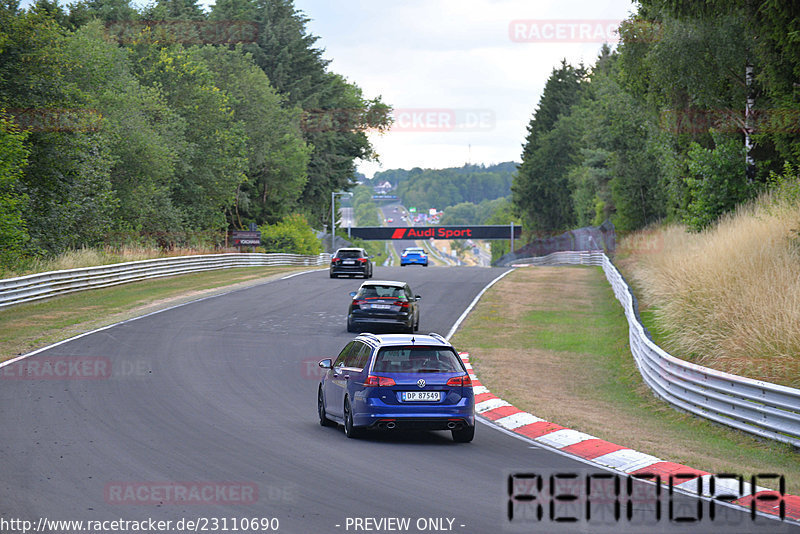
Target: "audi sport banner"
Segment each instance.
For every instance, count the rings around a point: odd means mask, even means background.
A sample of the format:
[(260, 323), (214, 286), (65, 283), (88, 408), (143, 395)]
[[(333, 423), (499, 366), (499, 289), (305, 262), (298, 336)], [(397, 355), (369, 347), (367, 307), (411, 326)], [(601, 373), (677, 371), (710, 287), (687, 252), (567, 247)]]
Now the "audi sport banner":
[[(512, 227), (503, 225), (479, 225), (475, 226), (429, 226), (407, 227), (354, 227), (350, 229), (351, 236), (366, 240), (391, 240), (444, 239), (510, 239)], [(521, 236), (522, 226), (514, 225), (513, 230), (515, 240)]]

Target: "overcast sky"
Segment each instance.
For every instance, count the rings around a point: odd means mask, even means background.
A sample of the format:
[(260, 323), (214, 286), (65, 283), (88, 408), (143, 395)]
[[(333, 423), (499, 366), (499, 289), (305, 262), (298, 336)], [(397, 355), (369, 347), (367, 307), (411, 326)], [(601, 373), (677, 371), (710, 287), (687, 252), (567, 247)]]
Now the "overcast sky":
[(381, 163), (360, 163), (359, 170), (370, 176), (377, 170), (418, 167), (437, 168), (463, 165), (468, 162), (489, 164), (505, 161), (519, 161), (527, 126), (552, 69), (564, 58), (571, 64), (593, 64), (603, 42), (617, 36), (605, 28), (629, 16), (635, 7), (629, 0), (295, 0), (295, 6), (309, 17), (308, 30), (320, 38), (317, 44), (325, 50), (325, 57), (332, 60), (330, 68), (360, 86), (368, 99), (379, 95), (395, 109), (396, 125), (390, 133), (370, 135)]

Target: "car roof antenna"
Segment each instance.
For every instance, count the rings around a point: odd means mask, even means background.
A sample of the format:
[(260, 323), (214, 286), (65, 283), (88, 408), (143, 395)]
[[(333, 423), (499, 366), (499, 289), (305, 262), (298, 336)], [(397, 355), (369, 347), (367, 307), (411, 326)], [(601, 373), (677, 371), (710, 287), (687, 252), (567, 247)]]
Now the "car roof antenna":
[(412, 345), (415, 344), (415, 338), (412, 334), (412, 338), (411, 341)]

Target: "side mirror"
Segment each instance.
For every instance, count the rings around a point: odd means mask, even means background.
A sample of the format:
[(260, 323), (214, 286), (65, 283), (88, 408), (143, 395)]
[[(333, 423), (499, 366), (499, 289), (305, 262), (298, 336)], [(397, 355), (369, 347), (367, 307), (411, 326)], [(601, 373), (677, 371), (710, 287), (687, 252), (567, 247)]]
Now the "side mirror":
[(415, 295), (415, 300), (420, 300), (422, 297), (419, 295)]
[(358, 292), (351, 292), (349, 294), (351, 297), (355, 297), (357, 293)]
[(332, 361), (329, 357), (328, 359), (324, 359), (318, 362), (319, 367), (324, 369), (328, 369), (332, 368)]

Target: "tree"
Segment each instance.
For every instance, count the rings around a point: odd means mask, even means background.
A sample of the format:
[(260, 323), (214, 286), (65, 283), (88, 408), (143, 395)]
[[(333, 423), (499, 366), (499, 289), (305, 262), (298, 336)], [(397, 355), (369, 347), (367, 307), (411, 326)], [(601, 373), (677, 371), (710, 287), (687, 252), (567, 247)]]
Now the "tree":
[[(514, 212), (514, 206), (509, 197), (500, 201), (491, 215), (486, 219), (485, 224), (494, 225), (509, 225), (513, 222), (518, 226), (522, 225), (522, 221)], [(495, 262), (506, 253), (510, 252), (510, 240), (493, 240), (491, 243), (491, 261)]]
[(744, 148), (738, 139), (713, 133), (715, 147), (708, 150), (697, 143), (693, 143), (688, 154), (689, 168), (691, 175), (685, 178), (689, 192), (690, 200), (684, 220), (691, 229), (698, 231), (703, 229), (715, 221), (723, 214), (733, 209), (739, 204), (752, 197), (755, 190), (747, 181), (741, 162), (744, 156)]
[(62, 17), (52, 5), (43, 2), (34, 6), (29, 12), (13, 14), (3, 13), (5, 36), (0, 66), (0, 102), (28, 134), (30, 153), (19, 186), (29, 200), (24, 207), (23, 218), (31, 238), (31, 248), (58, 253), (66, 248), (99, 243), (109, 228), (116, 203), (111, 187), (110, 170), (113, 162), (107, 137), (99, 130), (98, 115), (92, 108), (92, 101), (85, 88), (75, 83), (74, 72), (80, 68), (83, 57), (73, 55), (67, 47), (73, 36), (57, 23), (56, 19)]
[[(796, 37), (800, 28), (796, 3), (775, 1), (754, 2), (747, 0), (708, 0), (700, 3), (687, 0), (644, 0), (641, 7), (651, 13), (674, 18), (681, 24), (701, 23), (712, 27), (721, 23), (725, 26), (733, 19), (741, 29), (734, 37), (736, 41), (734, 50), (746, 48), (749, 55), (744, 59), (754, 66), (758, 85), (757, 89), (766, 99), (760, 107), (763, 113), (763, 121), (753, 137), (758, 143), (766, 144), (769, 152), (773, 146), (778, 156), (789, 162), (800, 162), (800, 133), (796, 127), (797, 115), (800, 110), (800, 98), (795, 83), (800, 75), (800, 43)], [(780, 172), (780, 161), (772, 163), (769, 169), (765, 168), (760, 177), (765, 179), (769, 171)], [(744, 65), (740, 60), (733, 74), (740, 76), (744, 69)], [(718, 76), (707, 76), (707, 83), (716, 83)], [(696, 51), (692, 51), (691, 57), (697, 57)]]
[(477, 206), (471, 202), (464, 202), (448, 207), (444, 211), (444, 213), (439, 222), (444, 225), (464, 225), (477, 224), (476, 219), (477, 216), (476, 211)]
[(366, 99), (359, 88), (339, 75), (327, 71), (329, 60), (322, 59), (322, 50), (314, 46), (318, 38), (306, 32), (307, 18), (295, 8), (291, 0), (221, 0), (215, 4), (210, 15), (210, 20), (249, 20), (260, 24), (256, 42), (243, 45), (243, 50), (251, 54), (255, 63), (264, 71), (272, 84), (287, 100), (288, 106), (297, 106), (305, 110), (307, 120), (303, 124), (304, 138), (312, 150), (307, 170), (307, 178), (301, 199), (304, 213), (315, 223), (323, 224), (330, 209), (330, 195), (332, 191), (347, 190), (352, 187), (356, 159), (369, 160), (376, 156), (366, 135), (368, 129), (384, 130), (390, 124), (389, 107), (378, 98)]
[(304, 217), (299, 214), (294, 214), (284, 218), (281, 222), (273, 225), (264, 225), (260, 227), (263, 246), (266, 252), (277, 252), (312, 255), (320, 254), (322, 250), (322, 245)]
[(300, 200), (307, 178), (307, 167), (311, 150), (304, 141), (300, 130), (301, 110), (284, 106), (283, 100), (272, 86), (264, 72), (253, 63), (249, 54), (244, 53), (240, 46), (232, 50), (220, 47), (205, 46), (199, 52), (215, 76), (215, 83), (226, 92), (234, 116), (244, 127), (248, 157), (247, 178), (237, 190), (232, 213), (231, 226), (244, 228), (251, 222), (258, 224), (274, 224), (294, 211), (301, 209)]
[[(620, 231), (631, 231), (643, 227), (664, 217), (665, 200), (662, 187), (661, 174), (652, 151), (650, 140), (656, 127), (653, 115), (620, 86), (617, 81), (617, 61), (610, 59), (607, 72), (600, 71), (592, 79), (595, 99), (590, 106), (594, 106), (593, 114), (595, 121), (592, 128), (585, 133), (585, 140), (592, 139), (592, 144), (599, 149), (607, 175), (598, 174), (598, 178), (610, 177), (605, 183), (601, 182), (598, 192), (596, 210), (608, 215)], [(606, 219), (595, 216), (594, 224), (600, 224)]]
[(138, 234), (159, 235), (162, 243), (167, 234), (179, 231), (185, 223), (183, 212), (173, 204), (171, 189), (175, 181), (180, 156), (188, 151), (186, 136), (186, 121), (168, 105), (159, 88), (143, 86), (131, 71), (129, 50), (109, 43), (104, 38), (104, 29), (99, 21), (92, 21), (73, 33), (64, 46), (65, 52), (75, 59), (75, 65), (67, 78), (84, 92), (86, 99), (102, 118), (100, 133), (107, 139), (112, 165), (110, 170), (111, 182), (118, 203), (113, 217), (115, 234), (111, 242), (136, 240)]
[(29, 238), (22, 215), (26, 199), (19, 189), (19, 185), (29, 152), (25, 145), (26, 134), (20, 131), (18, 127), (5, 115), (4, 110), (0, 109), (0, 270), (14, 265), (24, 253), (25, 245)]
[(522, 160), (512, 186), (513, 202), (531, 232), (552, 232), (568, 228), (575, 219), (568, 182), (569, 168), (575, 163), (579, 137), (575, 129), (575, 120), (569, 117), (570, 109), (580, 98), (581, 84), (586, 74), (584, 67), (575, 68), (562, 61), (561, 66), (553, 71), (547, 82), (541, 99), (528, 128), (528, 135), (523, 149)]
[(176, 178), (171, 187), (172, 202), (182, 211), (189, 227), (201, 229), (224, 229), (227, 225), (225, 209), (234, 204), (237, 189), (246, 178), (247, 162), (246, 136), (243, 123), (236, 120), (227, 94), (215, 85), (214, 74), (205, 62), (197, 47), (184, 48), (179, 45), (159, 47), (154, 44), (143, 42), (137, 46), (137, 76), (147, 86), (161, 89), (169, 106), (186, 122), (186, 148), (179, 158), (180, 165), (176, 170)]
[(575, 220), (578, 227), (593, 225), (599, 225), (615, 211), (615, 206), (611, 197), (609, 186), (611, 175), (608, 165), (608, 161), (610, 154), (607, 150), (596, 147), (582, 148), (580, 152), (580, 162), (571, 169), (568, 174), (573, 205), (575, 210)]
[(68, 18), (68, 28), (74, 30), (79, 28), (95, 18), (105, 23), (116, 23), (136, 21), (140, 19), (140, 14), (131, 4), (131, 0), (79, 0), (70, 6)]
[[(122, 240), (139, 239), (142, 234), (158, 234), (162, 245), (169, 246), (190, 230), (217, 231), (254, 222), (273, 225), (293, 213), (306, 213), (316, 221), (325, 220), (331, 191), (353, 186), (354, 160), (375, 157), (365, 131), (388, 126), (388, 107), (378, 99), (366, 99), (358, 87), (331, 71), (305, 28), (306, 18), (287, 0), (223, 0), (207, 18), (196, 0), (161, 0), (139, 11), (127, 0), (81, 0), (66, 11), (53, 0), (39, 0), (25, 12), (15, 0), (0, 3), (0, 109), (5, 109), (9, 126), (2, 133), (3, 147), (13, 154), (24, 137), (25, 162), (10, 163), (0, 193), (6, 222), (24, 233), (7, 236), (6, 249), (24, 242), (26, 250), (54, 254), (71, 247), (96, 245), (122, 233)], [(196, 46), (209, 17), (213, 21), (251, 20), (261, 24), (256, 42), (226, 46)], [(322, 117), (323, 129), (309, 128), (309, 117)], [(278, 87), (273, 86), (265, 71), (274, 71)]]
[(206, 15), (197, 0), (158, 0), (153, 4), (151, 4), (144, 9), (143, 16), (144, 20), (161, 21), (175, 21), (179, 20), (188, 21), (205, 21)]
[(492, 200), (510, 195), (513, 172), (517, 165), (511, 161), (491, 166), (471, 165), (442, 169), (414, 169), (410, 171), (392, 170), (376, 174), (375, 179), (382, 181), (384, 177), (393, 175), (402, 176), (405, 172), (405, 176), (396, 188), (396, 194), (403, 199), (404, 204), (426, 210), (432, 208), (443, 210), (463, 202), (478, 204), (485, 200)]

